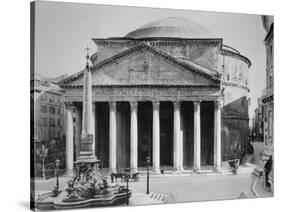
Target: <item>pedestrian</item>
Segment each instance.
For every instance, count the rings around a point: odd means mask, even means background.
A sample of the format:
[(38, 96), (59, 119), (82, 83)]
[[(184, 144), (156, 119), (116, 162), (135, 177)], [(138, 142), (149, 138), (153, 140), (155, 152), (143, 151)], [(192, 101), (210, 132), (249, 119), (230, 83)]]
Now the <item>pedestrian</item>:
[(268, 180), (269, 180), (269, 173), (271, 172), (272, 168), (272, 154), (267, 161), (264, 167), (265, 179), (265, 185), (268, 190), (270, 188), (270, 184)]

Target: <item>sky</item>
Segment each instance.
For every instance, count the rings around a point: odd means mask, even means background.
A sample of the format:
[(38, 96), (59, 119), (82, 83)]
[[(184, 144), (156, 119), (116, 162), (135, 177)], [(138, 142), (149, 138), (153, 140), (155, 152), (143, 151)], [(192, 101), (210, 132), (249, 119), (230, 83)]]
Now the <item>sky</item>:
[(163, 18), (172, 17), (186, 18), (203, 26), (208, 29), (219, 38), (223, 38), (223, 43), (237, 49), (243, 55), (249, 58), (252, 63), (249, 73), (249, 83), (251, 103), (249, 110), (251, 118), (254, 110), (257, 106), (257, 98), (261, 96), (261, 92), (265, 87), (265, 77), (266, 56), (265, 47), (263, 41), (266, 33), (263, 27), (260, 15), (254, 15), (231, 13), (201, 12), (199, 11), (160, 9), (150, 8), (87, 4), (37, 1), (35, 11), (35, 72), (40, 74), (45, 77), (57, 77), (66, 74), (72, 74), (82, 70), (85, 66), (85, 47), (89, 45), (91, 54), (96, 51), (96, 47), (91, 38), (121, 37), (133, 30), (152, 21)]

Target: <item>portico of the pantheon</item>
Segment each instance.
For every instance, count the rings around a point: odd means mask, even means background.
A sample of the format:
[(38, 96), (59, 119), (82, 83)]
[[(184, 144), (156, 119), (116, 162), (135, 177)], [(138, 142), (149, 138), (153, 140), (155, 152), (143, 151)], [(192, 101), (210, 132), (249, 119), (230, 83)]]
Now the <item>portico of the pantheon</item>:
[(66, 91), (64, 95), (66, 110), (66, 157), (68, 171), (72, 172), (74, 162), (81, 152), (80, 149), (81, 135), (88, 134), (93, 136), (92, 152), (101, 162), (101, 166), (115, 172), (121, 171), (127, 166), (134, 172), (141, 170), (146, 164), (146, 157), (150, 156), (153, 172), (158, 173), (161, 169), (178, 173), (186, 171), (199, 173), (204, 170), (221, 171), (223, 162), (244, 152), (247, 145), (248, 129), (248, 71), (251, 64), (250, 60), (233, 48), (223, 44), (223, 39), (215, 36), (210, 31), (198, 24), (182, 18), (166, 18), (152, 22), (133, 31), (122, 37), (104, 38), (96, 38), (92, 39), (97, 46), (97, 52), (90, 57), (91, 64), (88, 68), (68, 77), (60, 82), (60, 86)]

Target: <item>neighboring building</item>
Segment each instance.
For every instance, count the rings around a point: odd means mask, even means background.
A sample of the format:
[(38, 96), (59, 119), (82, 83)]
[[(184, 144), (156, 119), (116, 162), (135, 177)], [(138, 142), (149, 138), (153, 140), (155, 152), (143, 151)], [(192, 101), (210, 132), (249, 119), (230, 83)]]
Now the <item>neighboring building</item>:
[[(48, 150), (47, 155), (45, 163), (47, 171), (48, 166), (52, 166), (54, 162), (57, 158), (61, 159), (63, 165), (65, 160), (65, 156), (64, 115), (63, 90), (57, 85), (49, 81), (48, 81), (38, 74), (34, 74), (36, 75), (31, 76), (31, 116), (32, 124), (31, 122), (32, 134), (31, 132), (32, 140), (32, 145), (34, 145), (35, 160), (36, 165), (35, 168), (35, 176), (39, 175), (42, 170), (41, 158), (40, 153), (43, 144)], [(53, 170), (50, 171), (53, 173)]]
[[(274, 37), (273, 33), (274, 27), (274, 16), (262, 16), (263, 27), (266, 31), (266, 35), (264, 41), (266, 48), (266, 87), (263, 92), (262, 100), (263, 104), (263, 112), (264, 134), (264, 155), (267, 159), (270, 155), (274, 156), (274, 89), (274, 50)], [(274, 191), (274, 169), (272, 165), (272, 170), (270, 174), (269, 179), (271, 186), (271, 190)]]
[(274, 129), (274, 124), (273, 126), (274, 120), (274, 103), (273, 98), (274, 94), (273, 90), (274, 74), (274, 46), (273, 29), (274, 23), (273, 16), (262, 16), (262, 18), (263, 26), (266, 31), (266, 35), (264, 41), (266, 48), (266, 88), (264, 89), (262, 98), (263, 108), (264, 114), (263, 112), (264, 132), (264, 144), (265, 150), (269, 155), (273, 154), (274, 138), (273, 139)]
[(253, 138), (254, 140), (259, 142), (263, 142), (263, 109), (263, 105), (261, 97), (257, 99), (258, 105), (259, 106), (255, 109), (254, 113), (253, 124), (253, 128), (252, 132)]
[(34, 118), (34, 142), (50, 142), (55, 139), (61, 139), (63, 135), (64, 127), (64, 113), (63, 106), (64, 108), (63, 99), (63, 90), (57, 85), (47, 81), (39, 75), (34, 75), (34, 80), (33, 78), (31, 90), (32, 98), (34, 98), (34, 110), (35, 114)]
[[(94, 144), (93, 149), (103, 167), (107, 167), (112, 171), (117, 171), (129, 166), (133, 172), (144, 168), (146, 164), (146, 156), (150, 157), (154, 172), (159, 172), (160, 169), (171, 169), (177, 172), (188, 170), (202, 171), (202, 169), (221, 170), (224, 161), (243, 154), (248, 144), (249, 123), (248, 110), (248, 73), (251, 63), (249, 59), (242, 55), (236, 50), (223, 44), (223, 39), (215, 36), (207, 29), (193, 22), (179, 18), (166, 18), (148, 24), (129, 33), (124, 37), (119, 37), (102, 39), (94, 38), (93, 40), (97, 46), (97, 52), (90, 57), (93, 64), (90, 68), (79, 72), (62, 80), (59, 84), (65, 91), (67, 152), (79, 154), (79, 149), (73, 147), (85, 142), (83, 134), (93, 135)], [(67, 154), (67, 170), (73, 169), (73, 154)]]

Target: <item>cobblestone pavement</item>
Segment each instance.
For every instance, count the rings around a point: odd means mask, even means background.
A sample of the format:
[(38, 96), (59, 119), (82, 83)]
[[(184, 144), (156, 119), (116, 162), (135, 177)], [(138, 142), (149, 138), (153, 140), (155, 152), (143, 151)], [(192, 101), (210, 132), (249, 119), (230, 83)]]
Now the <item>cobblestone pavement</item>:
[[(165, 203), (187, 202), (213, 200), (236, 199), (241, 198), (272, 197), (273, 193), (265, 189), (263, 185), (263, 178), (255, 176), (251, 173), (243, 173), (235, 175), (210, 175), (180, 176), (162, 176), (156, 177), (154, 176), (150, 178), (150, 192), (157, 194), (158, 195), (145, 195), (146, 191), (146, 177), (141, 177), (139, 182), (130, 182), (129, 185), (133, 192), (133, 198), (129, 205), (150, 204), (159, 204), (160, 201), (156, 202), (150, 198), (152, 197), (165, 197), (160, 199)], [(35, 181), (36, 195), (52, 190), (56, 182), (55, 178), (45, 180), (41, 180), (39, 179)], [(260, 153), (263, 147), (262, 143), (254, 142), (254, 154), (248, 158), (248, 162), (255, 164), (261, 168), (264, 166), (264, 161), (260, 160)], [(65, 177), (60, 177), (60, 189), (65, 189), (69, 178)], [(116, 183), (124, 184), (120, 180)]]
[[(150, 192), (152, 192), (165, 196), (165, 203), (187, 202), (198, 201), (213, 200), (236, 199), (243, 197), (244, 198), (251, 198), (255, 197), (251, 189), (252, 183), (254, 179), (252, 173), (244, 173), (246, 174), (230, 175), (214, 175), (204, 176), (200, 175), (196, 176), (184, 176), (156, 177), (150, 179)], [(46, 181), (39, 180), (35, 183), (37, 192), (37, 195), (53, 188), (55, 184), (55, 179), (50, 179)], [(135, 194), (146, 194), (146, 179), (141, 177), (141, 180), (137, 182), (130, 182), (129, 186)], [(68, 178), (61, 178), (60, 180), (61, 188), (65, 188)], [(121, 181), (117, 183), (122, 184)]]

